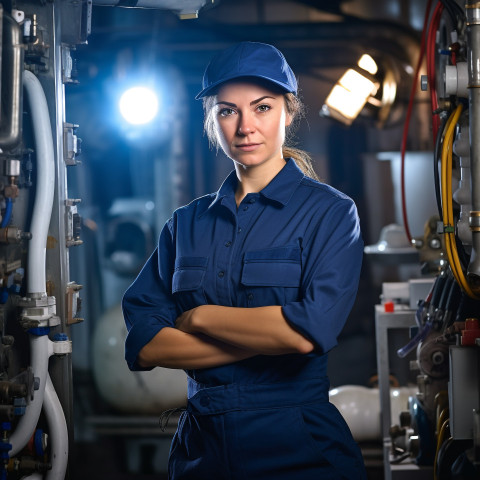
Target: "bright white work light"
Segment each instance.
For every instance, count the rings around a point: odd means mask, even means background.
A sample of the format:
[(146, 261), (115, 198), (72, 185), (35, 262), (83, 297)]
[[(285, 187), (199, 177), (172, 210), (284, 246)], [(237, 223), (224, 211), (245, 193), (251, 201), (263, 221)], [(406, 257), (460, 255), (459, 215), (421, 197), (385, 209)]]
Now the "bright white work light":
[(362, 109), (370, 96), (376, 92), (376, 86), (372, 81), (353, 69), (348, 69), (334, 87), (327, 98), (323, 109), (325, 113), (335, 117), (347, 124), (351, 124)]
[(124, 119), (129, 123), (133, 125), (143, 125), (148, 123), (154, 119), (157, 114), (159, 105), (158, 97), (154, 91), (146, 87), (137, 86), (129, 89), (122, 94), (119, 103), (119, 109)]
[(337, 120), (348, 126), (355, 120), (368, 104), (368, 108), (365, 108), (364, 117), (375, 120), (377, 128), (382, 128), (388, 119), (396, 98), (397, 88), (397, 83), (394, 72), (388, 59), (384, 59), (380, 69), (375, 60), (369, 54), (364, 54), (359, 59), (356, 66), (345, 71), (340, 79), (336, 82), (320, 111), (320, 115)]

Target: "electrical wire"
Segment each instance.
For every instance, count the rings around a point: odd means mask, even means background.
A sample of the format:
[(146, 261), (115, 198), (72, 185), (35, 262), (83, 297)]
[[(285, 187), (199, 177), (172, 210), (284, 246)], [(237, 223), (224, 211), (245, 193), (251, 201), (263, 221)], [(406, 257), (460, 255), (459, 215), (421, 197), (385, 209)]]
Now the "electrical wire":
[[(434, 154), (434, 180), (436, 200), (440, 219), (444, 219), (440, 187), (439, 174), (439, 166), (445, 134), (447, 128), (448, 120), (452, 118), (451, 114), (442, 118), (442, 122), (436, 139)], [(461, 265), (466, 269), (469, 262), (469, 258), (462, 244), (457, 235), (455, 235), (455, 241)]]
[(444, 286), (442, 290), (436, 312), (435, 312), (437, 321), (439, 315), (443, 316), (446, 310), (447, 300), (448, 299), (452, 284), (454, 284), (455, 280), (452, 275), (448, 275)]
[(463, 109), (463, 105), (459, 104), (451, 115), (447, 123), (445, 130), (445, 137), (442, 149), (442, 178), (442, 194), (443, 216), (445, 243), (449, 265), (456, 280), (467, 294), (473, 298), (477, 298), (471, 289), (465, 277), (458, 255), (455, 237), (455, 233), (452, 196), (452, 159), (453, 137), (456, 125)]
[(436, 425), (436, 429), (437, 439), (440, 433), (441, 429), (441, 428), (445, 421), (449, 419), (449, 408), (448, 406), (444, 408), (443, 408), (440, 413), (437, 419)]
[(426, 49), (427, 63), (427, 74), (429, 89), (431, 103), (432, 117), (432, 126), (433, 138), (437, 138), (439, 126), (438, 107), (438, 100), (436, 88), (436, 70), (435, 66), (437, 33), (439, 29), (440, 20), (444, 9), (443, 3), (439, 2), (435, 8), (428, 28)]
[(450, 164), (453, 142), (453, 133), (458, 119), (463, 108), (461, 103), (450, 116), (445, 129), (445, 137), (442, 150), (442, 194), (443, 216), (445, 240), (447, 254), (451, 270), (455, 278), (465, 291), (467, 291), (458, 268), (458, 264), (455, 260), (452, 248), (451, 236), (450, 235), (454, 230), (452, 197), (451, 184), (451, 164)]
[(461, 289), (458, 283), (455, 281), (452, 286), (447, 300), (447, 305), (443, 321), (443, 325), (441, 330), (442, 334), (451, 326), (455, 318), (455, 314), (458, 309), (461, 297)]
[[(412, 351), (416, 348), (418, 344), (424, 340), (433, 328), (434, 322), (433, 310), (437, 307), (443, 291), (447, 279), (445, 274), (443, 273), (436, 277), (436, 278), (431, 289), (424, 302), (421, 302), (415, 316), (419, 329), (416, 335), (404, 346), (397, 350), (397, 354), (400, 358), (404, 358)], [(426, 323), (422, 322), (424, 318), (426, 318)]]
[(443, 5), (445, 9), (448, 13), (454, 26), (456, 26), (458, 19), (458, 15), (455, 11), (453, 6), (452, 3), (446, 0), (440, 0), (440, 1)]
[(464, 247), (464, 246), (459, 238), (457, 233), (455, 233), (455, 242), (459, 257), (460, 262), (464, 270), (468, 269), (469, 261), (469, 256), (466, 251)]
[(465, 18), (465, 12), (461, 6), (454, 0), (441, 0), (445, 5), (448, 9), (447, 5), (454, 11), (455, 17), (455, 18), (451, 17), (453, 22), (457, 21), (464, 22)]
[(11, 218), (12, 212), (13, 203), (11, 198), (10, 197), (6, 197), (6, 204), (5, 213), (0, 225), (1, 229), (7, 227), (10, 222)]
[(432, 1), (433, 0), (428, 0), (426, 8), (422, 33), (419, 56), (415, 70), (408, 104), (401, 143), (401, 194), (402, 214), (406, 236), (409, 242), (412, 243), (412, 237), (410, 232), (406, 207), (405, 182), (405, 157), (407, 140), (409, 127), (413, 104), (417, 87), (418, 78), (425, 52), (426, 36)]
[(438, 457), (440, 449), (440, 448), (445, 440), (445, 436), (449, 433), (449, 419), (447, 418), (442, 424), (439, 431), (438, 430), (437, 439), (437, 446), (435, 455), (434, 466), (434, 480), (438, 480), (437, 467)]
[(437, 207), (440, 219), (443, 219), (443, 213), (441, 197), (440, 178), (440, 173), (439, 169), (440, 161), (441, 154), (440, 154), (443, 141), (444, 137), (445, 129), (449, 116), (445, 115), (442, 119), (436, 139), (435, 143), (434, 154), (434, 180), (435, 192)]

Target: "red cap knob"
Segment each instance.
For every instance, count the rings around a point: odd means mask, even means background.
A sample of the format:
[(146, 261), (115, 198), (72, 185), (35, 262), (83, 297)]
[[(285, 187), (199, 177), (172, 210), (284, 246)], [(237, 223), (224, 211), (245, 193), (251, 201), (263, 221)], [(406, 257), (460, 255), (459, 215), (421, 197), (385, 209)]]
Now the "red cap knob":
[(390, 313), (394, 312), (394, 302), (392, 301), (386, 301), (384, 304), (384, 310), (386, 313)]

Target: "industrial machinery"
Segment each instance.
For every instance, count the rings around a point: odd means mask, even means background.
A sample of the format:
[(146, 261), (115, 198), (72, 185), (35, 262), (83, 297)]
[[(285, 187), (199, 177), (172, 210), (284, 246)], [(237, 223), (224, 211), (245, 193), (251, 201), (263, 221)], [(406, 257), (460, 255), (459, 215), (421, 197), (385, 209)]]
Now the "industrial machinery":
[[(70, 279), (69, 250), (81, 244), (81, 219), (77, 210), (78, 198), (70, 198), (68, 194), (68, 169), (79, 168), (80, 140), (77, 136), (78, 125), (67, 123), (65, 109), (65, 88), (76, 83), (75, 68), (71, 53), (77, 45), (85, 43), (90, 32), (92, 1), (48, 1), (0, 2), (0, 88), (1, 96), (0, 119), (0, 447), (0, 478), (39, 478), (62, 479), (68, 476), (69, 452), (73, 437), (72, 394), (72, 374), (70, 328), (80, 322), (81, 286)], [(182, 18), (195, 18), (205, 1), (153, 1), (135, 2), (135, 6), (170, 9)], [(101, 5), (115, 6), (119, 2), (99, 1)]]
[[(403, 218), (407, 237), (425, 263), (431, 282), (425, 293), (420, 294), (416, 284), (405, 282), (405, 295), (397, 295), (397, 301), (376, 306), (377, 358), (379, 370), (383, 424), (385, 479), (400, 478), (471, 479), (480, 477), (480, 330), (479, 326), (480, 306), (480, 122), (480, 4), (468, 0), (464, 6), (454, 1), (429, 2), (426, 9), (420, 56), (412, 92), (420, 85), (429, 92), (432, 114), (433, 173), (439, 217), (425, 220), (426, 226), (424, 237), (413, 237), (410, 233), (405, 198), (408, 194), (408, 185), (403, 184)], [(410, 340), (396, 352), (399, 358), (410, 359), (410, 366), (417, 372), (417, 392), (409, 401), (399, 418), (390, 418), (388, 371), (387, 335), (389, 328), (410, 330)], [(411, 101), (404, 132), (402, 154), (404, 158), (408, 126), (412, 105)], [(419, 75), (425, 52), (427, 70), (425, 75)], [(428, 260), (422, 255), (430, 251)], [(384, 292), (384, 301), (390, 297)]]

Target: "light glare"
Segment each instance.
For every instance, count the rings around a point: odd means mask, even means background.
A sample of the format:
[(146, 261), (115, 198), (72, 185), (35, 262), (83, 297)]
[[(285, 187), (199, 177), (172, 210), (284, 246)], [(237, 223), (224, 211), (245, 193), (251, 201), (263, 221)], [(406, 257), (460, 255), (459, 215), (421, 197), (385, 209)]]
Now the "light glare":
[(362, 75), (358, 72), (352, 69), (348, 69), (339, 81), (340, 85), (341, 85), (354, 94), (360, 97), (366, 98), (372, 94), (375, 89), (375, 86), (373, 82)]
[(373, 75), (377, 73), (378, 69), (377, 65), (373, 58), (369, 55), (365, 54), (359, 59), (358, 64), (359, 67)]
[(333, 88), (325, 102), (328, 107), (338, 112), (347, 119), (352, 120), (356, 118), (364, 106), (368, 98), (376, 89), (374, 83), (358, 72), (352, 69), (348, 69)]
[(158, 111), (158, 99), (156, 93), (150, 89), (145, 87), (133, 87), (123, 93), (120, 99), (119, 104), (120, 111), (124, 119), (132, 125), (142, 125), (148, 123), (154, 119)]
[(355, 93), (348, 90), (344, 87), (336, 84), (327, 98), (326, 103), (329, 107), (334, 109), (339, 112), (348, 119), (355, 119), (365, 104), (367, 99), (365, 97), (357, 96)]

